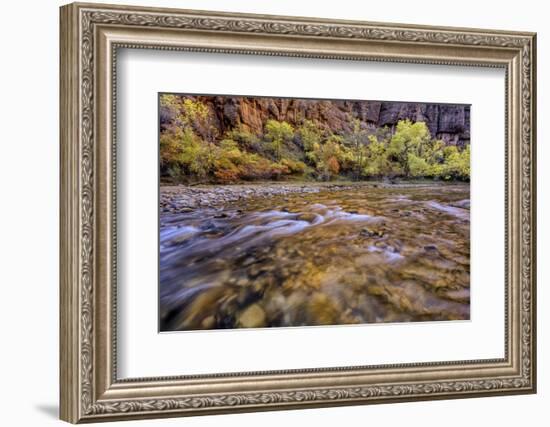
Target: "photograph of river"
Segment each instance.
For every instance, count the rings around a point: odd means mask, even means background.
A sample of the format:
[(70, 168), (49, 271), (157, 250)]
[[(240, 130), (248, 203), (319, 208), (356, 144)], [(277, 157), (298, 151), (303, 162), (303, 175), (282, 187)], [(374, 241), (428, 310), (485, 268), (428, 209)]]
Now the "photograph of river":
[(159, 201), (159, 328), (160, 332), (246, 328), (285, 327), (402, 322), (468, 320), (470, 316), (470, 105), (360, 100), (342, 100), (163, 93), (159, 95)]

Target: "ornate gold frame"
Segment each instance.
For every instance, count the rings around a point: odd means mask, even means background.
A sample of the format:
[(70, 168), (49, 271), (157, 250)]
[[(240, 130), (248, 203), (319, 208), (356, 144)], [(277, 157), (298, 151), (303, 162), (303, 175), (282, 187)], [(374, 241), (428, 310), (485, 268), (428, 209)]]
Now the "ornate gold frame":
[[(60, 344), (61, 419), (74, 423), (82, 422), (296, 408), (527, 393), (536, 391), (535, 288), (536, 207), (535, 168), (535, 34), (528, 33), (255, 15), (89, 4), (73, 4), (61, 7), (61, 34), (60, 133), (61, 137)], [(505, 355), (504, 359), (265, 372), (168, 378), (116, 379), (116, 273), (115, 144), (116, 58), (119, 47), (328, 58), (500, 67), (506, 69), (506, 177), (506, 294)]]

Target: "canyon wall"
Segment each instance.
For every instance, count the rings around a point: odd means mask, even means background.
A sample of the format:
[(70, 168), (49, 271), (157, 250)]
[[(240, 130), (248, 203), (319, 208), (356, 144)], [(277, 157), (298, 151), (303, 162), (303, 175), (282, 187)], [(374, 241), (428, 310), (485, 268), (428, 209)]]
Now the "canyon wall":
[[(399, 120), (425, 121), (433, 137), (444, 140), (446, 144), (462, 146), (470, 142), (470, 106), (461, 104), (440, 104), (379, 101), (335, 100), (325, 100), (285, 98), (222, 96), (188, 96), (188, 98), (201, 101), (209, 107), (214, 118), (214, 125), (220, 134), (239, 126), (258, 134), (262, 134), (265, 123), (269, 119), (288, 122), (294, 126), (300, 125), (303, 119), (312, 120), (320, 127), (339, 134), (350, 130), (350, 118), (360, 119), (362, 127), (372, 129), (387, 127), (393, 129)], [(161, 111), (161, 121), (169, 121), (168, 112)]]

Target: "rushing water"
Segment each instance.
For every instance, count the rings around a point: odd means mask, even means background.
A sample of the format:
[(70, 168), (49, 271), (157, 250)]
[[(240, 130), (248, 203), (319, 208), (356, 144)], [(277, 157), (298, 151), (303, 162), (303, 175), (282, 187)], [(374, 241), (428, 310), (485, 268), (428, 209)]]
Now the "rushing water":
[(161, 331), (252, 327), (294, 326), (468, 319), (470, 314), (470, 251), (469, 186), (465, 184), (411, 185), (397, 186), (364, 185), (337, 191), (331, 189), (315, 193), (298, 193), (268, 197), (258, 197), (228, 204), (222, 208), (202, 208), (183, 213), (166, 213), (161, 216), (160, 237), (160, 313)]

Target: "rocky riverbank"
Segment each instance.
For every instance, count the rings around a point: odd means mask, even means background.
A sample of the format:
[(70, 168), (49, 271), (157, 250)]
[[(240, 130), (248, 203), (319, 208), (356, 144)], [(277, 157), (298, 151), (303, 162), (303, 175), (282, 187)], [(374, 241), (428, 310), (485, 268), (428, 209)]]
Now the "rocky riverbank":
[(262, 184), (222, 185), (176, 186), (161, 186), (160, 193), (160, 208), (162, 213), (169, 213), (188, 212), (195, 209), (211, 207), (218, 208), (233, 202), (237, 202), (252, 198), (263, 197), (281, 196), (299, 193), (318, 193), (322, 191), (336, 191), (354, 188), (358, 184), (350, 183), (309, 183), (305, 184), (299, 183), (266, 183)]
[[(414, 181), (397, 183), (366, 181), (368, 182), (332, 182), (292, 183), (270, 182), (250, 184), (226, 185), (200, 185), (192, 186), (182, 185), (160, 186), (160, 211), (165, 214), (189, 212), (199, 208), (219, 208), (253, 198), (260, 198), (289, 195), (302, 193), (306, 194), (326, 192), (354, 190), (360, 188), (388, 188), (425, 187), (434, 186), (433, 182)], [(448, 185), (443, 183), (439, 185)]]

